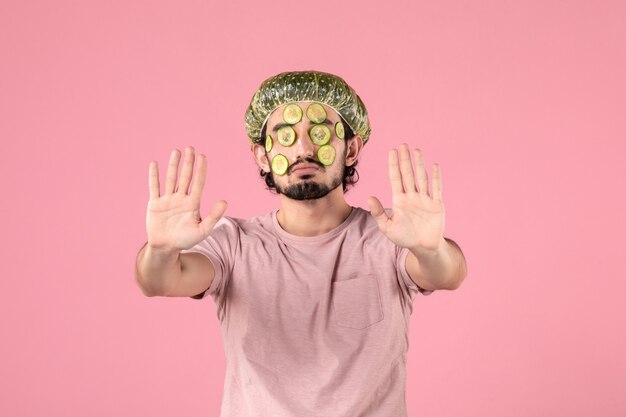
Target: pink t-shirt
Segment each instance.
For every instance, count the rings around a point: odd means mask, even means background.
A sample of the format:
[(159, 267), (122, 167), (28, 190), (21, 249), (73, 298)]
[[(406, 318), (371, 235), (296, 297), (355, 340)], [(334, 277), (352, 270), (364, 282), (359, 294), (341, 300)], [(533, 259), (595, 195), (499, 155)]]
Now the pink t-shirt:
[(221, 417), (366, 417), (406, 417), (406, 355), (408, 348), (408, 325), (413, 300), (418, 292), (431, 293), (418, 287), (407, 274), (404, 263), (409, 250), (397, 247), (382, 234), (369, 212), (355, 207), (349, 216), (340, 226), (325, 234), (312, 237), (295, 236), (284, 231), (276, 220), (276, 212), (246, 220), (224, 217), (216, 225), (210, 237), (185, 252), (198, 252), (207, 256), (215, 267), (215, 277), (207, 291), (216, 301), (227, 363)]

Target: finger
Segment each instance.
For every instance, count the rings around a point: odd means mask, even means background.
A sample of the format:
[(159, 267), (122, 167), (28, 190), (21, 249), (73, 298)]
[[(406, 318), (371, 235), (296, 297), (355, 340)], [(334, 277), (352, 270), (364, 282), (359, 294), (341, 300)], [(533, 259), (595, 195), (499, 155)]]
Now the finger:
[(391, 185), (392, 190), (392, 194), (401, 194), (404, 192), (402, 182), (398, 161), (398, 154), (396, 149), (392, 149), (389, 153), (389, 157), (388, 161), (389, 167), (389, 177)]
[(402, 144), (400, 148), (400, 170), (402, 177), (402, 181), (404, 188), (407, 193), (412, 193), (416, 192), (414, 175), (412, 165), (408, 144)]
[(151, 161), (149, 165), (149, 186), (150, 200), (155, 199), (160, 197), (160, 186), (159, 182), (158, 163), (155, 161)]
[(175, 190), (176, 183), (178, 172), (178, 168), (180, 157), (180, 151), (176, 148), (171, 154), (166, 175), (166, 183), (164, 193), (167, 194), (172, 194)]
[(204, 154), (200, 154), (198, 158), (198, 162), (196, 172), (190, 192), (190, 196), (196, 201), (200, 201), (204, 185), (206, 180), (207, 166), (206, 156)]
[(414, 149), (414, 156), (416, 163), (416, 173), (417, 181), (420, 193), (428, 194), (428, 177), (427, 172), (425, 167), (422, 152), (418, 149)]
[(195, 158), (195, 152), (193, 147), (186, 147), (185, 150), (185, 155), (182, 168), (178, 186), (176, 192), (182, 194), (187, 194), (192, 177)]
[(214, 204), (210, 211), (207, 215), (201, 222), (199, 226), (202, 230), (206, 239), (209, 235), (215, 225), (223, 215), (227, 207), (227, 202), (224, 200), (220, 200)]
[(370, 196), (367, 201), (370, 208), (370, 212), (376, 221), (380, 229), (383, 231), (385, 230), (389, 217), (386, 212), (384, 208), (380, 202), (375, 196)]
[(436, 162), (433, 166), (432, 194), (433, 199), (436, 200), (442, 201), (442, 189), (441, 170), (441, 166)]

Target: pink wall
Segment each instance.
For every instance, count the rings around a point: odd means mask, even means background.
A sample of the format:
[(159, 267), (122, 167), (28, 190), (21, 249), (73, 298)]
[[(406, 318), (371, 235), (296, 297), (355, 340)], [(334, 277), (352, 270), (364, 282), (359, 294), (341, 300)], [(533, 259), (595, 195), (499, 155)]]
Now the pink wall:
[(446, 234), (463, 246), (470, 273), (461, 289), (417, 298), (411, 325), (407, 398), (411, 416), (626, 416), (625, 306), (626, 118), (626, 3), (622, 1), (499, 1), (271, 2), (62, 1), (3, 1), (0, 7), (0, 104), (1, 172), (0, 361), (0, 416), (218, 416), (225, 360), (213, 300), (145, 298), (133, 282), (134, 256), (144, 241), (148, 162), (154, 158), (164, 165), (171, 149), (192, 145), (208, 155), (212, 177), (207, 181), (203, 208), (219, 198), (229, 200), (229, 216), (248, 217), (275, 209), (279, 201), (264, 190), (248, 151), (242, 117), (252, 93), (264, 78), (284, 70), (317, 69), (343, 75), (357, 90), (369, 108), (374, 132), (360, 163), (361, 182), (347, 195), (351, 204), (364, 207), (370, 194), (390, 204), (386, 151), (404, 141), (424, 150), (427, 164), (441, 163), (447, 216)]

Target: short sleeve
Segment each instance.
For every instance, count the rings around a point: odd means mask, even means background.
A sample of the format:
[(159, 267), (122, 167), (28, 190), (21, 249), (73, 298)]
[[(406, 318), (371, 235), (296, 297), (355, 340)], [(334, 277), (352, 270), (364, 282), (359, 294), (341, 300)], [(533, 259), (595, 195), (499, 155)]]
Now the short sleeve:
[(426, 296), (431, 294), (435, 291), (431, 290), (427, 290), (420, 287), (412, 280), (406, 269), (406, 259), (410, 251), (406, 248), (401, 248), (396, 246), (397, 265), (396, 265), (400, 279), (404, 285), (412, 301), (418, 293)]
[(234, 264), (234, 260), (239, 246), (240, 233), (238, 224), (234, 219), (227, 217), (222, 217), (216, 224), (208, 237), (191, 248), (181, 251), (181, 253), (200, 253), (207, 257), (212, 263), (215, 271), (215, 275), (209, 287), (202, 293), (190, 297), (194, 299), (203, 299), (207, 294), (212, 295), (218, 306), (218, 316), (226, 294), (226, 289), (231, 276)]

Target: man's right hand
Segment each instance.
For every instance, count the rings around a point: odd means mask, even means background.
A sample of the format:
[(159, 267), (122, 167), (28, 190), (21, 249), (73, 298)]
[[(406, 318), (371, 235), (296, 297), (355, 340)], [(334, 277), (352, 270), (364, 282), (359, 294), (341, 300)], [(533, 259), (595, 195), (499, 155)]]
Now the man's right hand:
[(177, 148), (172, 152), (168, 166), (163, 194), (160, 193), (160, 185), (157, 161), (151, 161), (149, 167), (149, 183), (150, 199), (148, 203), (146, 222), (148, 241), (148, 245), (153, 252), (176, 253), (184, 249), (188, 249), (207, 238), (215, 225), (225, 212), (227, 204), (223, 199), (215, 203), (206, 217), (202, 219), (200, 215), (200, 203), (202, 192), (206, 178), (207, 168), (206, 156), (201, 153), (198, 157), (198, 164), (193, 184), (191, 184), (194, 169), (195, 153), (193, 147), (186, 147), (180, 178), (178, 178), (178, 170), (181, 153)]

